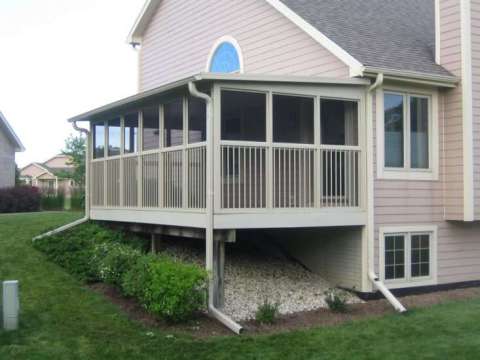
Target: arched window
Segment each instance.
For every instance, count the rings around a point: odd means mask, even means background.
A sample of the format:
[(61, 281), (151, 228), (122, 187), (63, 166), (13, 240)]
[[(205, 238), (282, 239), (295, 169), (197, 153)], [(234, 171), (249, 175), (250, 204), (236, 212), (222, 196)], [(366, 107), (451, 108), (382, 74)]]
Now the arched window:
[(212, 49), (207, 66), (207, 71), (214, 73), (228, 73), (243, 72), (243, 63), (240, 48), (236, 40), (230, 37), (223, 37), (217, 41)]

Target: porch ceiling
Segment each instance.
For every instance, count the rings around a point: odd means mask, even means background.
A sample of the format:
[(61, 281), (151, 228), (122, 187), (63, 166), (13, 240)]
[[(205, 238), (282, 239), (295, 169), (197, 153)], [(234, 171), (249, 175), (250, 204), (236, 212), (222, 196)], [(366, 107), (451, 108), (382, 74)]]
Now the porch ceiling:
[(202, 83), (227, 81), (231, 82), (256, 83), (299, 84), (310, 85), (314, 84), (323, 85), (354, 86), (366, 86), (370, 84), (370, 80), (356, 78), (340, 79), (317, 77), (284, 76), (270, 75), (230, 74), (199, 73), (199, 74), (192, 76), (170, 83), (158, 87), (108, 104), (68, 119), (69, 122), (84, 121), (94, 121), (109, 115), (131, 110), (145, 105), (154, 100), (171, 95), (180, 91), (186, 91), (189, 82), (198, 82)]

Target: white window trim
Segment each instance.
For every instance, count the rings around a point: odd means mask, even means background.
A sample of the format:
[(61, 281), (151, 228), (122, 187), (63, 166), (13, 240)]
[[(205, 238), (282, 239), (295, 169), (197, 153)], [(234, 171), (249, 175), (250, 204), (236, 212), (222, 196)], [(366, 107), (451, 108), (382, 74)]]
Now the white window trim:
[[(377, 89), (376, 94), (376, 132), (377, 142), (376, 146), (377, 166), (377, 178), (382, 179), (424, 181), (437, 181), (439, 178), (439, 128), (438, 113), (439, 109), (438, 102), (438, 91), (434, 90), (427, 90), (415, 88), (388, 86)], [(406, 165), (410, 163), (410, 144), (404, 139), (406, 146), (404, 146), (404, 168), (391, 168), (385, 167), (384, 147), (385, 143), (384, 132), (384, 93), (396, 93), (411, 96), (427, 97), (430, 99), (429, 104), (429, 169), (415, 169), (407, 168)], [(403, 118), (408, 132), (410, 127), (409, 120), (409, 116)]]
[(234, 46), (237, 52), (239, 59), (239, 64), (240, 68), (239, 70), (231, 73), (237, 73), (244, 74), (244, 68), (243, 53), (238, 41), (233, 37), (229, 35), (221, 37), (217, 39), (212, 47), (208, 56), (205, 71), (209, 73), (214, 55), (219, 46), (223, 43), (229, 43)]
[[(394, 226), (380, 227), (379, 232), (379, 269), (380, 277), (387, 287), (391, 289), (413, 287), (435, 285), (438, 283), (437, 276), (437, 241), (438, 227), (435, 225), (416, 225), (414, 226)], [(407, 235), (405, 242), (405, 277), (401, 279), (385, 280), (385, 236), (389, 235)], [(408, 240), (412, 234), (426, 234), (426, 233), (430, 234), (430, 275), (427, 277), (423, 277), (411, 278), (410, 274), (411, 270), (411, 242)]]

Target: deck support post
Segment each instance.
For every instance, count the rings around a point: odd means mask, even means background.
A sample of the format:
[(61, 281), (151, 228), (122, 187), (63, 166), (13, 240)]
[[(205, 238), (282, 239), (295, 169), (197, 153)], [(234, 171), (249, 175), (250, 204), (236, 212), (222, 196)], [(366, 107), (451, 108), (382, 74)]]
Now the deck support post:
[(161, 234), (153, 232), (151, 235), (151, 251), (154, 255), (155, 254), (159, 251), (159, 244), (161, 241)]
[(224, 275), (225, 253), (225, 241), (220, 240), (216, 239), (213, 243), (213, 282), (213, 303), (216, 308), (222, 309), (224, 306)]

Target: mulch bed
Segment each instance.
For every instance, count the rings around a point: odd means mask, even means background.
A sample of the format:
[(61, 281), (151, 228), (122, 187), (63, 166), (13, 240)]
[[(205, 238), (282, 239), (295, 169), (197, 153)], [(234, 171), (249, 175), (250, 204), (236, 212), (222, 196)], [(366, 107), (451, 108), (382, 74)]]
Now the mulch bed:
[[(265, 334), (285, 332), (316, 327), (336, 325), (351, 321), (381, 316), (394, 313), (393, 307), (384, 299), (374, 300), (363, 303), (349, 305), (347, 313), (334, 313), (327, 309), (322, 309), (282, 316), (272, 325), (261, 325), (253, 321), (243, 322), (247, 334)], [(148, 327), (155, 327), (167, 333), (188, 335), (198, 338), (206, 338), (218, 336), (230, 336), (235, 335), (220, 323), (204, 314), (198, 314), (191, 322), (184, 324), (169, 324), (150, 314), (133, 299), (124, 297), (118, 290), (111, 286), (101, 283), (88, 286), (94, 291), (102, 294), (126, 313), (130, 319), (138, 321)], [(480, 296), (480, 287), (469, 288), (434, 292), (425, 294), (405, 296), (399, 299), (408, 310), (420, 307), (426, 307), (448, 301), (476, 298)]]

